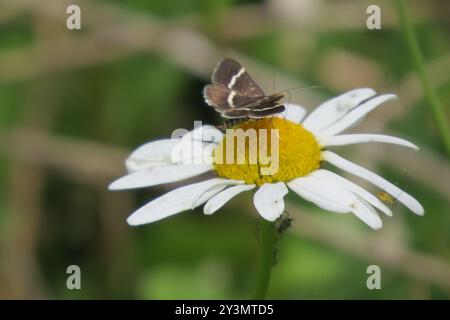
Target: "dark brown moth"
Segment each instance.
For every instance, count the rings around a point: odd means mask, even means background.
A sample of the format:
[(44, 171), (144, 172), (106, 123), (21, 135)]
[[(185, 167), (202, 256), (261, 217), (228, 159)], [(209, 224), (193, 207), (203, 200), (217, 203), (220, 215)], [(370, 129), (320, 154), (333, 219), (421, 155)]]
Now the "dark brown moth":
[(272, 94), (267, 96), (246, 71), (242, 65), (233, 59), (224, 58), (217, 66), (212, 75), (212, 84), (206, 85), (203, 92), (206, 103), (211, 106), (225, 118), (262, 118), (283, 112), (286, 107), (278, 102), (285, 96), (285, 92)]

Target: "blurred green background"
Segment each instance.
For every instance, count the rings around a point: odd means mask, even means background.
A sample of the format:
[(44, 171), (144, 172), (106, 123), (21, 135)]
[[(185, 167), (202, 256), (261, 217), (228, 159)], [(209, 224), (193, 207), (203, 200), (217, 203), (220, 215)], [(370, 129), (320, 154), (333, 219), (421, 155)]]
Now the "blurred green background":
[[(417, 198), (425, 208), (425, 217), (415, 216), (399, 204), (394, 206), (394, 218), (383, 217), (384, 229), (375, 232), (351, 215), (337, 215), (323, 211), (290, 194), (286, 205), (295, 223), (278, 244), (278, 262), (274, 267), (268, 297), (279, 299), (330, 298), (345, 299), (448, 299), (450, 295), (450, 167), (443, 143), (417, 77), (392, 1), (269, 0), (265, 1), (201, 0), (141, 1), (135, 0), (105, 1), (5, 0), (0, 5), (0, 298), (51, 298), (62, 299), (121, 298), (156, 299), (185, 298), (189, 299), (248, 298), (252, 291), (257, 263), (257, 214), (252, 205), (251, 194), (239, 196), (216, 215), (205, 217), (200, 210), (186, 212), (153, 224), (132, 228), (126, 224), (126, 217), (139, 206), (171, 189), (174, 185), (128, 192), (108, 192), (107, 184), (125, 172), (123, 161), (131, 150), (144, 142), (167, 136), (176, 128), (192, 129), (194, 120), (221, 125), (221, 118), (204, 103), (201, 92), (217, 62), (225, 55), (239, 60), (268, 93), (300, 85), (321, 85), (319, 89), (292, 90), (290, 100), (304, 106), (309, 111), (326, 99), (349, 89), (369, 86), (380, 92), (395, 92), (400, 98), (374, 111), (352, 131), (388, 133), (409, 139), (421, 147), (420, 152), (382, 144), (359, 145), (339, 148), (341, 154), (383, 175)], [(427, 74), (448, 113), (450, 102), (450, 2), (436, 1), (407, 1), (409, 16), (414, 24), (425, 59)], [(368, 290), (366, 268), (372, 264), (379, 265), (382, 271), (382, 290)], [(68, 4), (80, 5), (82, 30), (67, 30), (66, 25)], [(368, 4), (380, 5), (382, 30), (366, 29)], [(80, 265), (82, 290), (67, 290), (66, 267)], [(367, 188), (365, 182), (351, 178)]]

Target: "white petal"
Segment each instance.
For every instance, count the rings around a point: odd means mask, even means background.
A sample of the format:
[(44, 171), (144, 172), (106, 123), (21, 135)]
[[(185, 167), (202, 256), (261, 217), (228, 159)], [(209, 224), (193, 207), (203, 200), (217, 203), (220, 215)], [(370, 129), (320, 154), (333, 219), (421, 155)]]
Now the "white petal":
[(360, 143), (371, 142), (377, 142), (395, 144), (400, 145), (414, 149), (419, 151), (419, 147), (412, 143), (406, 140), (399, 138), (391, 136), (378, 134), (348, 134), (346, 135), (339, 135), (326, 138), (322, 141), (320, 141), (321, 145), (326, 147), (329, 146), (334, 146), (354, 144)]
[(373, 208), (371, 205), (366, 202), (361, 198), (357, 197), (357, 199), (354, 204), (352, 208), (352, 212), (359, 218), (372, 228), (375, 229), (380, 229), (382, 226), (382, 221), (381, 219), (377, 213)]
[(170, 183), (178, 181), (199, 175), (208, 171), (212, 168), (210, 165), (170, 165), (168, 166), (162, 166), (153, 168), (153, 169), (141, 171), (137, 171), (120, 178), (109, 185), (109, 190), (116, 190), (137, 188), (153, 186), (161, 184)]
[(375, 91), (369, 88), (360, 88), (362, 89), (357, 89), (347, 92), (325, 102), (318, 106), (305, 120), (303, 124), (306, 128), (314, 132), (317, 132), (329, 126), (340, 119), (352, 109), (358, 105), (363, 101), (375, 95)]
[(371, 99), (365, 102), (347, 114), (335, 123), (330, 126), (319, 132), (319, 136), (324, 137), (332, 136), (337, 134), (343, 131), (352, 125), (368, 113), (377, 107), (381, 104), (389, 100), (397, 98), (395, 94), (386, 94), (385, 95), (381, 95)]
[(204, 203), (217, 194), (226, 188), (227, 186), (232, 185), (237, 185), (244, 184), (244, 181), (235, 180), (227, 179), (223, 179), (223, 181), (205, 191), (204, 193), (199, 196), (197, 200), (193, 203), (193, 205), (192, 209)]
[(171, 161), (176, 164), (212, 164), (213, 160), (212, 154), (216, 144), (212, 143), (208, 143), (187, 139), (182, 139), (172, 148), (171, 157)]
[[(175, 136), (173, 139), (164, 139), (150, 142), (141, 146), (130, 155), (125, 162), (128, 171), (133, 172), (141, 170), (146, 170), (158, 166), (170, 165), (175, 163), (194, 164), (199, 164), (203, 163), (210, 164), (212, 163), (211, 153), (215, 144), (219, 142), (223, 136), (222, 132), (213, 126), (209, 125), (204, 125), (189, 132), (180, 138)], [(180, 148), (186, 151), (187, 147), (181, 148), (179, 142), (194, 141), (192, 145), (193, 152), (180, 152)], [(198, 152), (198, 145), (202, 145), (201, 141), (215, 143), (205, 143), (203, 146), (203, 152)], [(178, 145), (177, 150), (172, 149)]]
[(132, 172), (140, 170), (146, 170), (153, 167), (162, 165), (166, 165), (171, 164), (171, 151), (173, 147), (177, 144), (179, 140), (163, 139), (162, 140), (158, 140), (147, 143), (139, 147), (134, 151), (131, 154), (125, 161), (128, 171)]
[(326, 210), (339, 213), (347, 213), (351, 212), (351, 205), (355, 198), (347, 192), (342, 192), (342, 188), (338, 188), (334, 183), (329, 183), (329, 180), (323, 179), (309, 175), (309, 176), (298, 178), (290, 181), (287, 184), (290, 188), (304, 199), (313, 203), (319, 207)]
[(370, 182), (391, 195), (407, 207), (413, 212), (419, 215), (424, 215), (424, 209), (420, 203), (416, 199), (393, 184), (389, 182), (383, 178), (372, 172), (329, 151), (323, 151), (322, 154), (323, 159), (327, 161), (337, 167), (350, 173), (360, 177)]
[(282, 181), (277, 183), (267, 183), (262, 185), (257, 191), (254, 196), (254, 203), (255, 207), (261, 216), (265, 219), (269, 221), (274, 221), (283, 213), (285, 206), (283, 197), (289, 192), (286, 186)]
[(195, 129), (184, 135), (181, 139), (184, 140), (191, 140), (195, 141), (204, 142), (218, 143), (222, 140), (223, 136), (223, 134), (220, 130), (215, 127), (211, 125), (205, 125)]
[(342, 184), (342, 187), (349, 190), (357, 195), (387, 215), (392, 217), (392, 211), (381, 201), (376, 197), (361, 187), (341, 176), (331, 171), (323, 169), (319, 169), (311, 174), (312, 175), (321, 177), (325, 179), (329, 179), (335, 182), (335, 183)]
[(215, 178), (209, 180), (181, 187), (171, 191), (150, 202), (133, 213), (126, 221), (131, 225), (138, 225), (153, 222), (192, 208), (199, 197), (212, 187), (223, 184), (226, 179)]
[(291, 121), (295, 123), (300, 123), (304, 117), (304, 116), (306, 112), (304, 108), (302, 106), (290, 103), (286, 103), (285, 105), (284, 103), (285, 109), (285, 111), (279, 114), (278, 117), (281, 117)]
[(204, 213), (208, 215), (212, 214), (218, 210), (230, 200), (234, 197), (243, 192), (253, 189), (256, 185), (239, 185), (230, 187), (219, 193), (208, 200), (204, 207)]
[(325, 175), (318, 173), (320, 174), (312, 174), (306, 177), (298, 178), (288, 183), (289, 187), (305, 199), (314, 203), (321, 208), (331, 211), (341, 213), (348, 213), (352, 212), (372, 228), (377, 229), (381, 227), (381, 220), (375, 210), (363, 199), (349, 190), (341, 183), (324, 176)]

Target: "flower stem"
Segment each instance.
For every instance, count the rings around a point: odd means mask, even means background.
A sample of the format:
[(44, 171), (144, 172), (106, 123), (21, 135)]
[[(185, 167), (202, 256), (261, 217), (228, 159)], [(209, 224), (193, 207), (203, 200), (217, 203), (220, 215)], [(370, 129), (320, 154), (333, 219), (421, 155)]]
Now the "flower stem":
[(396, 0), (396, 4), (401, 26), (405, 34), (406, 41), (412, 56), (418, 76), (429, 103), (432, 109), (436, 124), (440, 132), (448, 154), (450, 155), (450, 127), (448, 124), (447, 115), (437, 94), (431, 85), (425, 70), (424, 60), (415, 34), (407, 13), (404, 0)]
[(274, 223), (262, 219), (260, 226), (260, 237), (259, 241), (260, 245), (259, 268), (258, 272), (254, 298), (259, 300), (261, 299), (265, 299), (269, 284), (273, 262), (273, 255), (275, 236), (275, 227)]

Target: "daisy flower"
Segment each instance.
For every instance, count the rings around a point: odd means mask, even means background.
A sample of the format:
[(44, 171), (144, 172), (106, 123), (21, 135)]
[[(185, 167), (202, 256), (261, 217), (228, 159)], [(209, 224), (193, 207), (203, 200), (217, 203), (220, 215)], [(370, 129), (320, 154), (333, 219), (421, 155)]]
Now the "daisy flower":
[(358, 122), (367, 114), (385, 102), (397, 97), (392, 94), (377, 95), (373, 89), (362, 88), (347, 92), (321, 104), (305, 118), (305, 109), (296, 104), (285, 104), (285, 111), (274, 117), (248, 120), (237, 125), (233, 129), (254, 130), (259, 134), (264, 130), (276, 130), (278, 138), (278, 170), (270, 174), (262, 175), (260, 171), (262, 160), (258, 155), (257, 163), (251, 163), (247, 155), (242, 163), (225, 163), (217, 160), (219, 156), (223, 156), (229, 131), (223, 133), (215, 127), (207, 125), (196, 129), (179, 138), (158, 140), (143, 145), (133, 152), (126, 161), (129, 174), (115, 181), (109, 186), (109, 190), (115, 190), (147, 187), (179, 181), (213, 171), (214, 176), (203, 181), (186, 185), (175, 189), (151, 201), (133, 213), (126, 221), (131, 225), (139, 225), (160, 220), (169, 216), (204, 205), (203, 212), (208, 215), (213, 214), (233, 198), (244, 191), (254, 190), (253, 203), (258, 213), (267, 221), (275, 221), (285, 210), (284, 198), (290, 190), (321, 208), (336, 213), (352, 213), (375, 230), (381, 228), (382, 222), (377, 210), (391, 217), (392, 211), (380, 199), (351, 181), (321, 166), (326, 162), (339, 169), (366, 180), (393, 197), (417, 215), (424, 215), (424, 209), (415, 198), (375, 173), (328, 150), (329, 147), (370, 142), (390, 143), (418, 150), (417, 146), (405, 140), (387, 135), (373, 134), (341, 134), (347, 129)]

